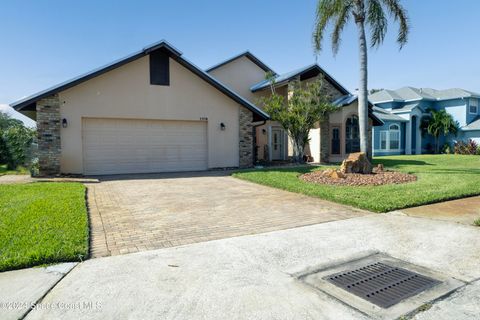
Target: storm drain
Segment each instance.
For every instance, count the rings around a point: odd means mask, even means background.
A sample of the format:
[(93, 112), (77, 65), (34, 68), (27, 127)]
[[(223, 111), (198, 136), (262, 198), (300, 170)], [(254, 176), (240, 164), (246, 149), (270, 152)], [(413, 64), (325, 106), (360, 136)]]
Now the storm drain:
[(439, 281), (405, 269), (388, 265), (380, 262), (378, 262), (359, 268), (334, 274), (324, 277), (324, 279), (343, 289), (376, 305), (383, 308), (388, 308), (409, 297), (413, 296), (434, 286), (440, 283)]

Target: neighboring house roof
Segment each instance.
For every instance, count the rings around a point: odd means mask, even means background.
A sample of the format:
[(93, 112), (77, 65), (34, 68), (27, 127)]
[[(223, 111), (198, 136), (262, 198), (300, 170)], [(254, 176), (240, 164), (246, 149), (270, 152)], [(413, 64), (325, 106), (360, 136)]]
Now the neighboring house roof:
[(419, 103), (412, 103), (404, 105), (400, 108), (396, 108), (391, 110), (390, 112), (393, 113), (405, 113), (410, 112), (417, 107), (423, 112), (424, 112), (423, 108), (421, 108)]
[(391, 121), (408, 122), (408, 120), (394, 114), (393, 114), (386, 110), (375, 106), (373, 108), (373, 114), (378, 118), (383, 121)]
[(475, 97), (476, 98), (480, 98), (480, 94), (459, 88), (455, 88), (442, 90), (438, 90), (430, 88), (424, 88), (405, 87), (395, 90), (381, 90), (369, 96), (369, 99), (374, 103), (397, 102), (416, 101), (420, 100), (437, 101), (454, 99)]
[[(333, 105), (337, 107), (343, 107), (351, 104), (357, 100), (358, 100), (358, 96), (356, 95), (348, 94), (339, 98), (332, 102)], [(374, 106), (372, 105), (370, 101), (368, 102), (369, 116), (373, 122), (373, 126), (377, 126), (385, 124), (383, 122), (373, 111)]]
[(255, 64), (266, 72), (270, 72), (274, 74), (275, 75), (276, 73), (268, 66), (249, 51), (245, 51), (228, 59), (208, 68), (204, 71), (209, 72), (210, 72), (223, 66), (231, 62), (240, 58), (245, 57), (252, 61)]
[(480, 132), (480, 116), (478, 116), (469, 124), (461, 128), (462, 131), (474, 131), (479, 130)]
[(156, 50), (162, 49), (167, 51), (171, 58), (195, 74), (235, 101), (250, 110), (261, 119), (265, 120), (269, 120), (269, 115), (256, 106), (233, 91), (186, 59), (182, 57), (182, 53), (175, 48), (166, 41), (162, 40), (141, 50), (121, 59), (77, 77), (25, 98), (10, 104), (15, 110), (19, 110), (41, 99), (65, 90), (100, 75), (140, 58), (147, 55)]
[(13, 108), (6, 104), (0, 104), (0, 113), (4, 113), (8, 115), (9, 117), (22, 121), (24, 125), (25, 126), (29, 128), (36, 128), (36, 122), (33, 120), (13, 109)]
[[(338, 90), (345, 95), (350, 94), (350, 92), (345, 88), (337, 81), (323, 69), (317, 64), (313, 64), (290, 72), (279, 75), (274, 76), (275, 85), (283, 85), (298, 77), (302, 80), (310, 78), (315, 76), (321, 73), (325, 78), (328, 81)], [(250, 89), (253, 92), (259, 91), (269, 87), (271, 84), (271, 80), (267, 79), (253, 85)]]

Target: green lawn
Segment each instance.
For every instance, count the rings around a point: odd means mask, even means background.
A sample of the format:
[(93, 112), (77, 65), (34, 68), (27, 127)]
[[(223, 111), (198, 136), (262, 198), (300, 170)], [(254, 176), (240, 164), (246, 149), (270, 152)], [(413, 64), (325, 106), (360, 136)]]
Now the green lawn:
[(27, 169), (23, 167), (19, 167), (15, 170), (8, 170), (6, 164), (0, 164), (0, 176), (9, 174), (13, 175), (24, 174), (28, 174), (28, 170)]
[(88, 224), (85, 200), (85, 188), (82, 184), (72, 183), (32, 183), (28, 184), (18, 184), (0, 185), (0, 271), (11, 270), (56, 262), (79, 261), (87, 256), (88, 250)]
[(418, 155), (416, 156), (402, 156), (380, 157), (374, 159), (374, 164), (383, 163), (386, 168), (415, 174), (418, 178), (417, 182), (395, 185), (353, 187), (349, 186), (331, 186), (305, 182), (297, 177), (301, 174), (315, 170), (323, 169), (327, 167), (301, 167), (277, 169), (273, 168), (268, 169), (240, 171), (234, 174), (235, 177), (265, 185), (337, 202), (377, 212), (385, 212), (398, 209), (480, 194), (480, 156), (444, 155)]

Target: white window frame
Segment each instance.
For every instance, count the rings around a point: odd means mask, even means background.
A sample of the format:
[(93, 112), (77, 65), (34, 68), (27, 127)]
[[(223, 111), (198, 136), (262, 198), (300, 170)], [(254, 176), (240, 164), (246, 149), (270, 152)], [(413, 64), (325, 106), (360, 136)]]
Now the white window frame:
[[(477, 100), (475, 99), (470, 99), (469, 108), (469, 114), (476, 114), (474, 115), (478, 114), (478, 107)], [(472, 107), (474, 107), (475, 108), (475, 112), (472, 112)]]
[[(400, 126), (397, 124), (392, 124), (389, 126), (389, 130), (384, 130), (380, 131), (380, 142), (379, 149), (382, 151), (400, 151), (401, 149), (401, 133)], [(398, 138), (398, 148), (392, 149), (391, 146), (391, 139), (392, 133), (397, 134)], [(382, 141), (385, 140), (385, 148), (382, 148)], [(396, 126), (396, 129), (392, 128)], [(384, 139), (382, 139), (382, 136), (384, 136)]]
[[(388, 130), (382, 130), (384, 131), (380, 131), (380, 147), (379, 149), (383, 151), (388, 151), (389, 144), (388, 137)], [(382, 141), (385, 141), (385, 148), (382, 147)], [(383, 140), (382, 135), (384, 135), (384, 139)]]

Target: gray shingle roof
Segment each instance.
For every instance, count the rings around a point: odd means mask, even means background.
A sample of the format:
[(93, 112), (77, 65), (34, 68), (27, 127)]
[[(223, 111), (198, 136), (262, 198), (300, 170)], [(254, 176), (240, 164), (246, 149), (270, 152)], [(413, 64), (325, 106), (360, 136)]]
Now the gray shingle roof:
[(419, 107), (419, 109), (423, 112), (424, 110), (420, 107), (418, 101), (417, 103), (413, 103), (407, 104), (403, 106), (400, 108), (393, 109), (392, 108), (391, 113), (403, 113), (412, 111), (414, 108)]
[[(298, 77), (312, 73), (322, 74), (325, 78), (328, 81), (342, 93), (346, 95), (351, 93), (337, 81), (323, 69), (317, 64), (313, 64), (302, 68), (296, 69), (296, 70), (279, 75), (275, 75), (275, 85), (282, 85)], [(261, 81), (250, 88), (251, 91), (254, 92), (267, 88), (271, 85), (271, 81), (267, 79)]]
[(401, 117), (397, 115), (393, 114), (386, 110), (375, 106), (373, 108), (373, 113), (375, 116), (383, 121), (391, 121), (408, 122), (408, 120)]
[(480, 117), (479, 115), (476, 119), (466, 126), (462, 127), (461, 130), (464, 131), (472, 131), (479, 130), (480, 132)]
[[(347, 94), (333, 101), (332, 104), (337, 107), (342, 107), (350, 105), (358, 99), (358, 95)], [(368, 107), (368, 113), (369, 117), (373, 120), (373, 125), (376, 126), (383, 125), (383, 121), (379, 118), (377, 116), (373, 110), (373, 105), (369, 100)]]
[(396, 90), (382, 90), (369, 96), (369, 98), (373, 103), (390, 102), (398, 101), (399, 102), (425, 100), (434, 101), (473, 97), (480, 98), (480, 94), (459, 88), (455, 88), (442, 90), (438, 90), (430, 88), (424, 88), (404, 87)]

